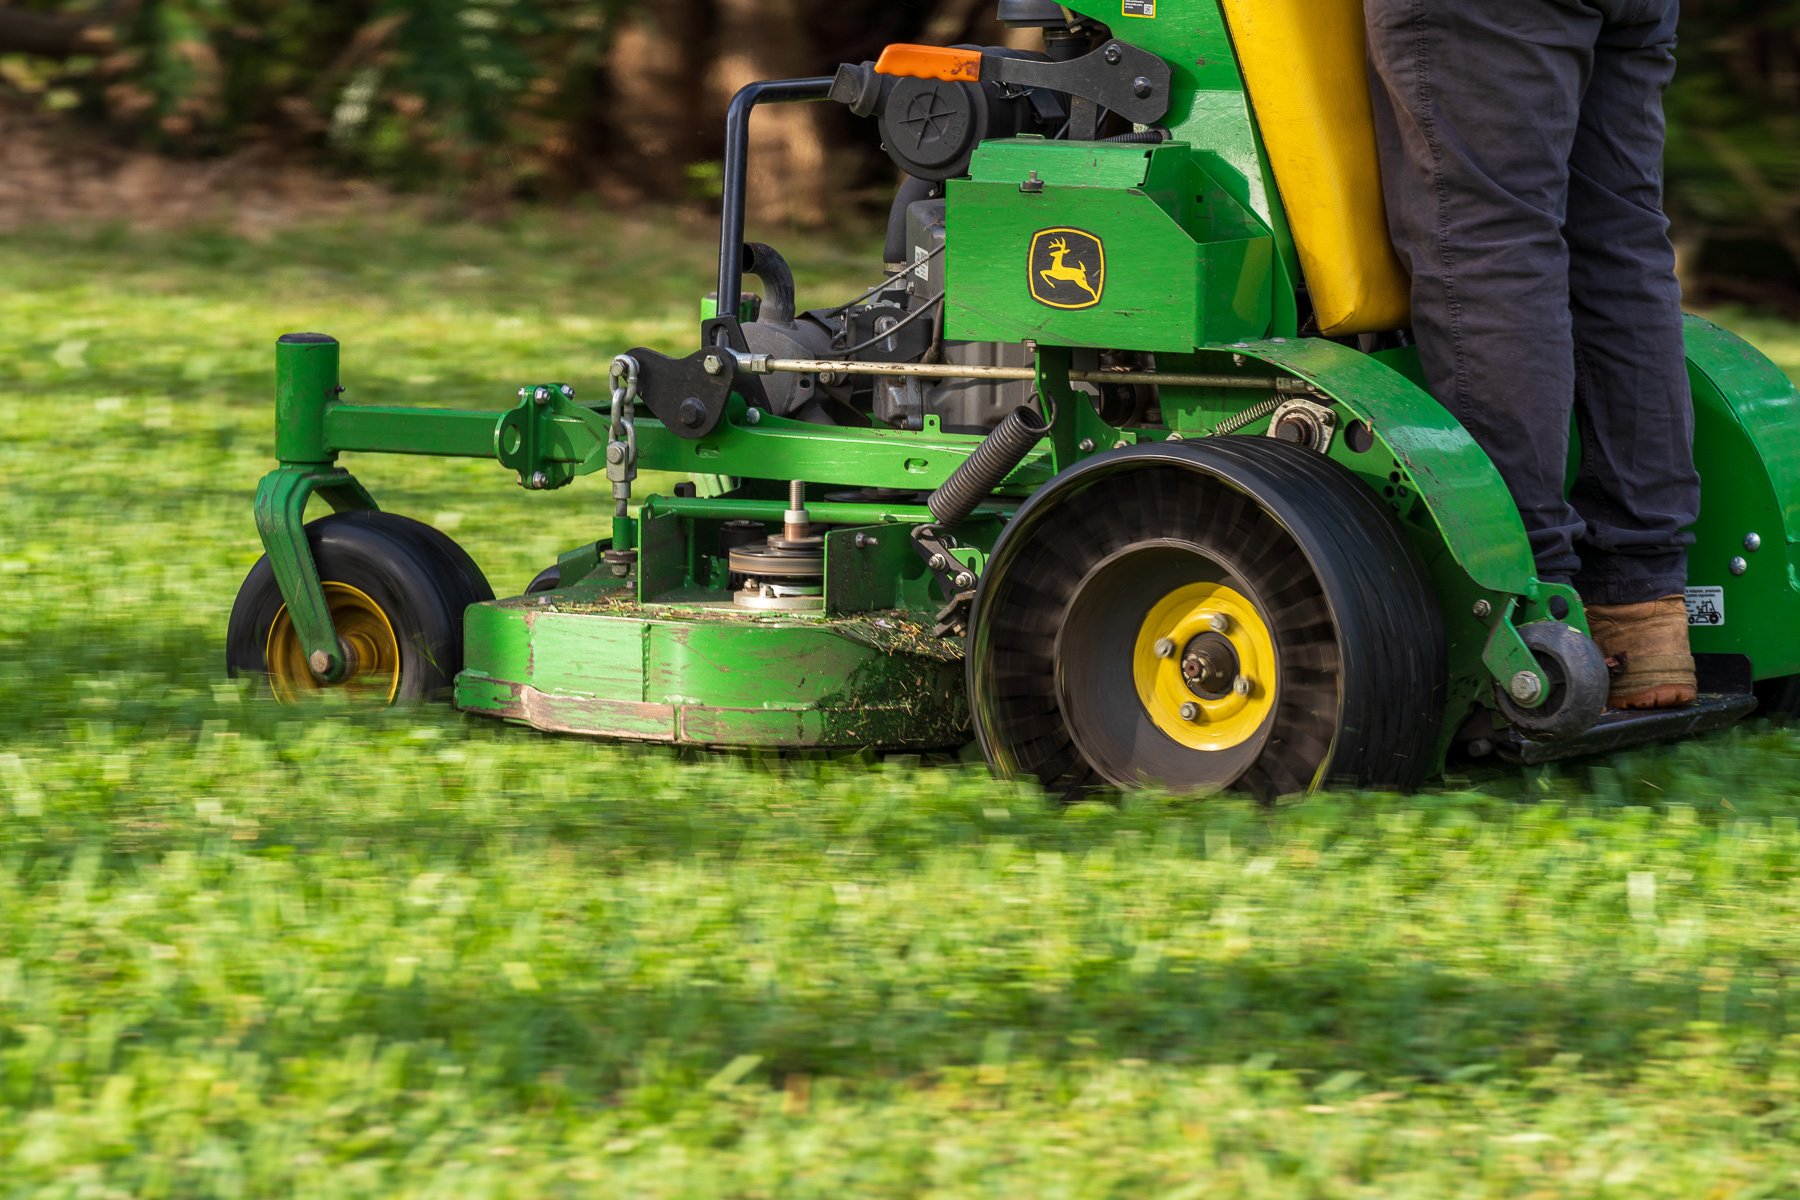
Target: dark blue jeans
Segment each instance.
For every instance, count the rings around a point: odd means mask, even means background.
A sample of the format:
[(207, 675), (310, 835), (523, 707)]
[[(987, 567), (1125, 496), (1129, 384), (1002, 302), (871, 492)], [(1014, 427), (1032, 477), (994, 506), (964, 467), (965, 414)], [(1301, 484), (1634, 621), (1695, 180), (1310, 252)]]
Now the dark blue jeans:
[[(1674, 253), (1662, 207), (1663, 95), (1673, 76), (1678, 0), (1365, 0), (1390, 231), (1413, 278), (1413, 321), (1429, 387), (1494, 460), (1521, 510), (1541, 579), (1575, 584), (1589, 603), (1632, 603), (1682, 591), (1699, 496)], [(1572, 409), (1581, 465), (1571, 490), (1565, 491)]]

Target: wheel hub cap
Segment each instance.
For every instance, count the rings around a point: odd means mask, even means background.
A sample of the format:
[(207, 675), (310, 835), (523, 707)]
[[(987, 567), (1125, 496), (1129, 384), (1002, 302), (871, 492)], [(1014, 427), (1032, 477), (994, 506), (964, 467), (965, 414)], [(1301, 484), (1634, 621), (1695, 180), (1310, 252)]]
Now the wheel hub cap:
[[(1276, 697), (1276, 654), (1268, 626), (1253, 604), (1239, 592), (1221, 583), (1199, 582), (1178, 587), (1153, 606), (1145, 617), (1134, 647), (1133, 672), (1138, 697), (1154, 724), (1175, 741), (1192, 749), (1210, 751), (1231, 749), (1252, 739), (1273, 710)], [(1178, 657), (1158, 656), (1156, 644), (1166, 638), (1183, 648)], [(1226, 617), (1225, 632), (1216, 631), (1219, 616)]]

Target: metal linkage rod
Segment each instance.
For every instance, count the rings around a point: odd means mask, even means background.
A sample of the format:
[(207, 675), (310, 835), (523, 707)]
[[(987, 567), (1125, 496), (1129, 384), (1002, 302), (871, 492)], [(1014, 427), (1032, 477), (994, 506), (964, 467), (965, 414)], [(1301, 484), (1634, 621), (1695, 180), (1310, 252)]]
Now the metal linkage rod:
[[(765, 355), (751, 355), (739, 357), (739, 366), (751, 374), (802, 373), (904, 377), (963, 380), (1032, 381), (1037, 373), (1029, 367), (971, 366), (947, 364), (888, 363), (840, 360), (782, 359)], [(1179, 373), (1148, 371), (1070, 371), (1069, 381), (1096, 384), (1125, 383), (1181, 387), (1205, 387), (1310, 394), (1312, 386), (1302, 379), (1285, 376)]]

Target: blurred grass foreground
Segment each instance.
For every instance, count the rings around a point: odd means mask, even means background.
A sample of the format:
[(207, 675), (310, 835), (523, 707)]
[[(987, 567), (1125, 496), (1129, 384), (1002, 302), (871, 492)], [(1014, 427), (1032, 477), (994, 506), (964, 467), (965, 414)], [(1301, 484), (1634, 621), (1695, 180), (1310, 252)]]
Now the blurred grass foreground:
[[(564, 377), (593, 393), (617, 349), (687, 340), (709, 239), (681, 226), (573, 214), (481, 227), (387, 219), (296, 228), (260, 244), (214, 233), (39, 232), (0, 239), (0, 497), (0, 1197), (1245, 1197), (1771, 1197), (1800, 1195), (1800, 757), (1793, 732), (1758, 722), (1705, 741), (1556, 769), (1459, 781), (1420, 797), (1320, 797), (1278, 810), (1148, 796), (1065, 811), (978, 769), (905, 760), (777, 763), (556, 739), (433, 711), (281, 710), (221, 678), (223, 618), (257, 548), (249, 498), (269, 459), (271, 342), (283, 330), (322, 329), (345, 339), (346, 378), (357, 398), (501, 406), (522, 382)], [(491, 465), (368, 458), (353, 464), (384, 504), (453, 531), (505, 594), (594, 529), (607, 504), (597, 485), (531, 497)], [(866, 252), (815, 241), (800, 277), (848, 286)], [(1800, 331), (1736, 320), (1794, 371)]]

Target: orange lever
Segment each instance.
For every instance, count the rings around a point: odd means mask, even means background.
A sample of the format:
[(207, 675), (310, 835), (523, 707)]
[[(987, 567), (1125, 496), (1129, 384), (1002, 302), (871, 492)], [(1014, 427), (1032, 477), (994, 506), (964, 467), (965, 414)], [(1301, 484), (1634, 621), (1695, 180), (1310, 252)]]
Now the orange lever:
[(875, 71), (881, 75), (950, 81), (979, 82), (981, 75), (981, 55), (979, 51), (897, 43), (886, 48), (876, 64)]

